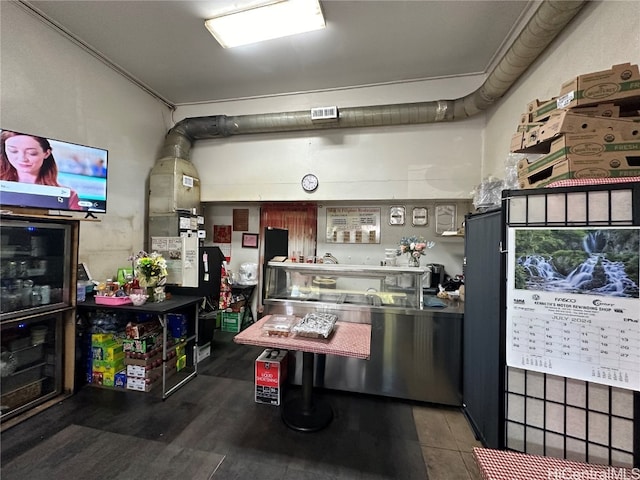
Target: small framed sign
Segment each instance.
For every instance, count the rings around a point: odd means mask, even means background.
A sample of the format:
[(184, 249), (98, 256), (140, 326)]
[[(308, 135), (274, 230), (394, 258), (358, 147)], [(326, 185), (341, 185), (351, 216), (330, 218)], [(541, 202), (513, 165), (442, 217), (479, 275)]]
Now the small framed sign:
[(389, 212), (389, 225), (405, 225), (405, 206), (391, 206)]
[(412, 210), (412, 226), (428, 226), (428, 209), (425, 207), (414, 207)]
[(243, 233), (242, 238), (242, 247), (245, 248), (258, 248), (258, 234), (247, 233)]

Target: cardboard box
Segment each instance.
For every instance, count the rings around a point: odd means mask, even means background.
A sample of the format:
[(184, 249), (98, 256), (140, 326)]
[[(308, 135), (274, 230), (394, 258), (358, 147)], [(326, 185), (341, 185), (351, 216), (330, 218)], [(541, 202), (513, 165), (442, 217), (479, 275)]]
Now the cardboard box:
[(619, 117), (621, 109), (620, 106), (610, 103), (604, 103), (587, 106), (564, 108), (558, 106), (558, 98), (540, 106), (537, 110), (530, 114), (531, 122), (545, 122), (551, 115), (560, 113), (564, 111), (571, 111), (578, 114), (593, 116), (600, 116), (614, 118)]
[(640, 73), (637, 65), (625, 64), (614, 65), (611, 69), (578, 76), (566, 82), (562, 86), (557, 102), (558, 108), (570, 108), (585, 105), (590, 105), (635, 97), (640, 97)]
[(527, 113), (531, 115), (531, 114), (535, 114), (535, 112), (543, 106), (555, 101), (556, 101), (557, 97), (553, 97), (553, 98), (547, 100), (543, 100), (535, 99), (527, 103)]
[(526, 124), (532, 122), (532, 115), (529, 113), (524, 113), (520, 115), (519, 124)]
[(519, 131), (512, 135), (510, 146), (510, 152), (518, 152), (525, 148), (525, 138), (526, 132)]
[(169, 313), (167, 316), (167, 326), (169, 331), (174, 338), (178, 339), (186, 336), (187, 332), (187, 318), (185, 314), (180, 314)]
[(275, 349), (265, 349), (255, 362), (255, 402), (273, 405), (280, 405), (283, 397), (283, 390), (287, 375), (288, 351)]
[(232, 332), (237, 333), (241, 331), (242, 321), (244, 314), (243, 312), (223, 312), (221, 330), (227, 332)]
[[(158, 366), (151, 366), (129, 365), (126, 366), (126, 372), (127, 378), (144, 378), (151, 379), (154, 381), (162, 377), (162, 363)], [(167, 373), (171, 370), (176, 368), (177, 357), (167, 360), (166, 365)]]
[(522, 123), (517, 126), (517, 132), (528, 132), (531, 130), (541, 126), (544, 125), (544, 122), (529, 122), (527, 123)]
[(124, 352), (143, 353), (148, 353), (157, 348), (161, 343), (161, 334), (156, 333), (146, 335), (141, 338), (137, 339), (123, 339), (123, 348)]
[(122, 343), (112, 341), (108, 343), (96, 344), (92, 344), (92, 359), (99, 361), (113, 361), (124, 357), (123, 348)]
[(553, 141), (551, 145), (551, 152), (532, 164), (521, 160), (518, 164), (518, 175), (520, 188), (538, 188), (559, 180), (578, 178), (604, 178), (636, 176), (640, 175), (640, 141), (625, 141), (620, 139), (621, 135), (608, 131), (600, 131), (591, 133), (577, 134), (566, 134)]
[(640, 167), (612, 168), (607, 169), (608, 165), (604, 162), (594, 163), (590, 169), (580, 165), (576, 165), (570, 158), (566, 158), (561, 161), (547, 168), (534, 173), (526, 177), (519, 177), (519, 188), (524, 189), (540, 188), (561, 180), (584, 178), (616, 178), (640, 176)]
[(600, 116), (605, 117), (616, 118), (620, 116), (620, 107), (612, 103), (603, 103), (595, 105), (582, 107), (570, 108), (573, 113), (586, 115), (593, 116)]
[(115, 374), (114, 381), (114, 387), (117, 388), (126, 388), (127, 382), (126, 370), (123, 370)]
[(114, 334), (110, 333), (93, 333), (91, 336), (91, 341), (92, 345), (99, 346), (105, 343), (109, 343), (114, 341)]
[[(552, 114), (546, 122), (535, 127), (523, 134), (522, 145), (521, 149), (511, 150), (513, 152), (534, 151), (547, 154), (550, 150), (550, 141), (562, 134), (592, 132), (600, 130), (613, 130), (618, 132), (624, 140), (633, 140), (640, 139), (640, 127), (630, 119), (595, 116), (580, 114), (567, 110), (562, 110)], [(512, 137), (511, 148), (516, 147), (517, 143)]]
[(110, 387), (114, 387), (114, 382), (115, 376), (117, 372), (112, 373), (108, 372), (103, 372), (102, 374), (103, 380), (102, 385), (105, 386)]
[[(638, 65), (626, 64), (614, 65), (611, 69), (578, 76), (562, 84), (559, 96), (546, 102), (533, 101), (528, 104), (528, 108), (533, 106), (529, 120), (534, 122), (544, 120), (557, 109), (571, 109), (577, 107), (593, 106), (601, 104), (610, 104), (615, 101), (615, 104), (634, 98), (640, 97), (640, 76)], [(604, 116), (619, 116), (615, 112), (616, 108), (607, 112), (594, 114)], [(590, 114), (587, 110), (582, 112)]]
[(141, 378), (131, 378), (127, 377), (126, 387), (128, 390), (132, 390), (145, 392), (149, 392), (152, 388), (154, 384), (148, 383), (147, 379)]
[(124, 369), (124, 355), (122, 357), (113, 361), (100, 361), (94, 360), (92, 368), (94, 372), (110, 373), (113, 375), (118, 371)]

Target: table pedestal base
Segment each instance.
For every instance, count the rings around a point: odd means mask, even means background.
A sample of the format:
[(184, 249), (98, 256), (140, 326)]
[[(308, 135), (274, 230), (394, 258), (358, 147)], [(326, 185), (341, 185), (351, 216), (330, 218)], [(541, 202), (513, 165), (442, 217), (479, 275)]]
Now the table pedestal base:
[(330, 404), (320, 399), (314, 398), (311, 407), (305, 406), (304, 398), (297, 398), (286, 401), (283, 407), (282, 418), (285, 424), (290, 428), (298, 431), (307, 432), (313, 432), (321, 430), (330, 424), (333, 418), (333, 411)]
[(288, 400), (284, 403), (282, 417), (285, 424), (289, 427), (295, 430), (307, 432), (314, 432), (324, 428), (333, 420), (333, 412), (331, 406), (326, 402), (320, 399), (313, 397), (313, 386), (314, 354), (310, 352), (303, 352), (302, 391), (302, 397)]

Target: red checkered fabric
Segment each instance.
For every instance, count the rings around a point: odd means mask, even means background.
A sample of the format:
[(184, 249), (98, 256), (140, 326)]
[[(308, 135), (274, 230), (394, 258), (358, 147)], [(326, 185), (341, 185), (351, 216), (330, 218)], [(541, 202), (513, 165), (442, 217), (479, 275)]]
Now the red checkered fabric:
[(595, 185), (617, 183), (621, 183), (640, 182), (640, 176), (633, 176), (631, 177), (607, 178), (597, 178), (573, 179), (561, 180), (551, 183), (546, 186), (548, 188), (559, 187), (576, 186)]
[(282, 349), (365, 359), (370, 359), (371, 324), (345, 322), (337, 322), (334, 328), (335, 330), (328, 339), (318, 338), (320, 339), (300, 337), (296, 335), (285, 337), (267, 336), (262, 327), (267, 320), (271, 316), (266, 316), (247, 328), (234, 337), (234, 342), (241, 344), (260, 346), (267, 348), (278, 348)]
[(484, 480), (566, 480), (570, 479), (583, 480), (590, 480), (621, 479), (628, 480), (640, 478), (640, 469), (636, 469), (584, 463), (549, 457), (499, 450), (475, 447), (472, 452)]

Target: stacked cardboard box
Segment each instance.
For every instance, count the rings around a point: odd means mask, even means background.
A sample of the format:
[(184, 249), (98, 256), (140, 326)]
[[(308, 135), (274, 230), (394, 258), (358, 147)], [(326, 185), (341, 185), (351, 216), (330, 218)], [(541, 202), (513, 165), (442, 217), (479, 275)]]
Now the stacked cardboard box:
[(92, 376), (91, 383), (110, 387), (114, 387), (116, 383), (115, 381), (116, 375), (124, 369), (124, 354), (122, 341), (109, 334), (92, 334)]
[[(126, 351), (125, 356), (124, 363), (126, 367), (126, 389), (147, 392), (162, 378), (162, 370), (163, 366), (162, 357), (162, 345), (156, 345), (155, 348), (145, 351)], [(186, 343), (182, 342), (175, 345), (170, 341), (167, 346), (166, 375), (168, 376), (176, 372), (176, 364), (178, 357), (183, 356), (185, 351)]]
[[(614, 65), (611, 69), (586, 74), (571, 78), (561, 86), (559, 96), (544, 101), (534, 100), (528, 104), (526, 113), (521, 116), (521, 123), (541, 122), (549, 118), (551, 114), (559, 110), (574, 109), (582, 109), (581, 113), (602, 116), (619, 116), (633, 108), (627, 104), (640, 96), (640, 73), (637, 65), (625, 64)], [(633, 116), (638, 115), (637, 111)]]
[(623, 177), (634, 177), (640, 175), (640, 75), (637, 65), (622, 64), (605, 71), (592, 73), (574, 78), (562, 85), (559, 96), (547, 101), (534, 100), (527, 105), (527, 113), (523, 114), (511, 142), (511, 152), (528, 154), (529, 158), (523, 158), (518, 165), (518, 180), (521, 188), (539, 188), (560, 180)]

